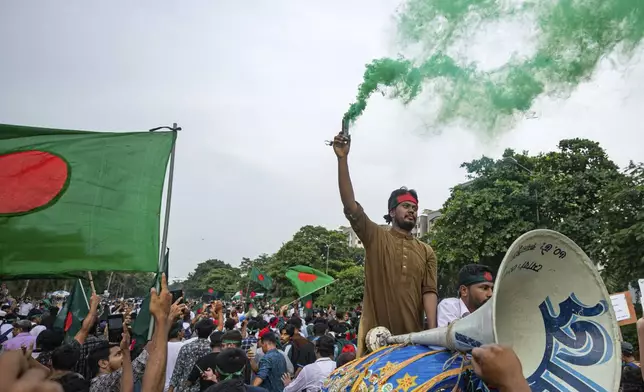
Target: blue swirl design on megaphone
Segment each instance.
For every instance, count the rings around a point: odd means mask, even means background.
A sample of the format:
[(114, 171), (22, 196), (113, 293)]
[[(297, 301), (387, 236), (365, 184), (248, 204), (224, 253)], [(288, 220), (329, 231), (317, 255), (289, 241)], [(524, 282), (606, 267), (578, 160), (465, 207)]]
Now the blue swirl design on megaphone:
[(574, 369), (571, 365), (580, 366), (590, 366), (604, 364), (613, 357), (613, 342), (609, 333), (602, 325), (592, 319), (607, 312), (609, 306), (606, 301), (602, 300), (594, 306), (586, 306), (572, 293), (567, 299), (559, 304), (559, 312), (558, 316), (548, 296), (539, 306), (544, 322), (546, 337), (546, 349), (542, 360), (539, 366), (528, 379), (532, 391), (568, 391), (572, 390), (580, 392), (608, 392), (607, 390)]

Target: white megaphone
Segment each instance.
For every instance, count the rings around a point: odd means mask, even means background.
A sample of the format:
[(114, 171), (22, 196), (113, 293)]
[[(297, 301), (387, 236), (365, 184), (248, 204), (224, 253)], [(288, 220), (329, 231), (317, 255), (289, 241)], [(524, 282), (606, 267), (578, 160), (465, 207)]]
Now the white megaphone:
[(484, 344), (496, 343), (511, 346), (521, 361), (525, 376), (533, 391), (576, 391), (613, 392), (619, 389), (621, 370), (621, 352), (618, 326), (609, 295), (595, 267), (585, 253), (571, 240), (558, 232), (540, 229), (528, 232), (517, 239), (508, 250), (499, 268), (492, 298), (480, 308), (467, 317), (455, 321), (448, 326), (410, 334), (392, 336), (386, 328), (377, 327), (367, 332), (366, 341), (368, 349), (374, 350), (388, 344), (412, 344), (445, 347), (452, 350), (465, 352)]

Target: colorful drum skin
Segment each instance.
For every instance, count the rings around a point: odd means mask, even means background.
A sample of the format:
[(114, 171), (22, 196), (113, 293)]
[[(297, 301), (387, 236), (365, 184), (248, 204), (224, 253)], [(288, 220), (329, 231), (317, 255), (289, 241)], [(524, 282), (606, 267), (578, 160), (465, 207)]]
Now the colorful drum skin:
[[(462, 357), (447, 351), (437, 351), (425, 346), (417, 345), (404, 346), (391, 344), (335, 370), (325, 382), (322, 389), (323, 392), (430, 392), (451, 391), (458, 382), (462, 391), (469, 390), (489, 390), (476, 377), (467, 363), (462, 368)], [(468, 389), (466, 384), (470, 384)]]

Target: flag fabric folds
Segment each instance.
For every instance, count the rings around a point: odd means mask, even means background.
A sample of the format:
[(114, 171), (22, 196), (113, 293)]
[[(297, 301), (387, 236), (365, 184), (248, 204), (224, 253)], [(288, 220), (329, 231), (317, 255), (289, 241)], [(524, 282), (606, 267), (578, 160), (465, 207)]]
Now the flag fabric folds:
[(233, 300), (238, 300), (242, 298), (243, 292), (241, 291), (239, 291), (234, 294), (234, 296), (230, 299)]
[(81, 328), (82, 322), (89, 312), (89, 301), (91, 297), (91, 289), (85, 290), (80, 279), (77, 279), (71, 293), (67, 298), (65, 304), (59, 312), (54, 323), (54, 329), (63, 330), (68, 338), (73, 338)]
[(98, 270), (156, 272), (159, 250), (159, 229), (161, 202), (167, 163), (176, 138), (176, 132), (141, 132), (119, 133), (89, 132), (0, 125), (0, 276), (51, 275), (74, 271)]
[(298, 265), (287, 270), (286, 276), (292, 283), (296, 289), (300, 298), (304, 297), (334, 282), (334, 278), (318, 270), (306, 266)]
[(258, 269), (256, 267), (252, 267), (250, 276), (252, 281), (258, 283), (266, 289), (268, 290), (271, 289), (272, 285), (272, 279), (267, 275), (263, 273)]

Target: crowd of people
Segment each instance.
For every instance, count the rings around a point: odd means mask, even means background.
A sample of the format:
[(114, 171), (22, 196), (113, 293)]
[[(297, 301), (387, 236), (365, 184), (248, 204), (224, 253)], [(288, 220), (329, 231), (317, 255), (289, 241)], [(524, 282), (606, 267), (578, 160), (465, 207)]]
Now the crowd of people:
[[(355, 330), (360, 318), (360, 308), (348, 312), (336, 311), (331, 307), (304, 315), (303, 308), (283, 305), (279, 310), (269, 305), (261, 306), (263, 313), (242, 308), (238, 303), (209, 302), (197, 307), (195, 301), (178, 300), (169, 308), (166, 322), (156, 322), (153, 338), (142, 347), (133, 340), (131, 324), (139, 309), (135, 301), (109, 301), (95, 294), (89, 300), (89, 314), (84, 318), (80, 330), (73, 336), (67, 336), (62, 329), (54, 325), (59, 309), (53, 306), (47, 308), (42, 301), (22, 300), (4, 304), (0, 316), (0, 341), (3, 353), (22, 352), (28, 368), (47, 373), (46, 379), (57, 382), (65, 391), (111, 391), (140, 390), (151, 363), (158, 363), (159, 351), (154, 346), (163, 339), (166, 353), (164, 363), (163, 391), (212, 391), (233, 386), (246, 386), (256, 392), (264, 390), (276, 392), (286, 391), (319, 390), (324, 379), (338, 366), (353, 360), (356, 354)], [(123, 328), (118, 335), (109, 329), (102, 312), (123, 317)], [(164, 284), (164, 290), (149, 307), (156, 320), (161, 316), (153, 304), (160, 302), (168, 289)]]

